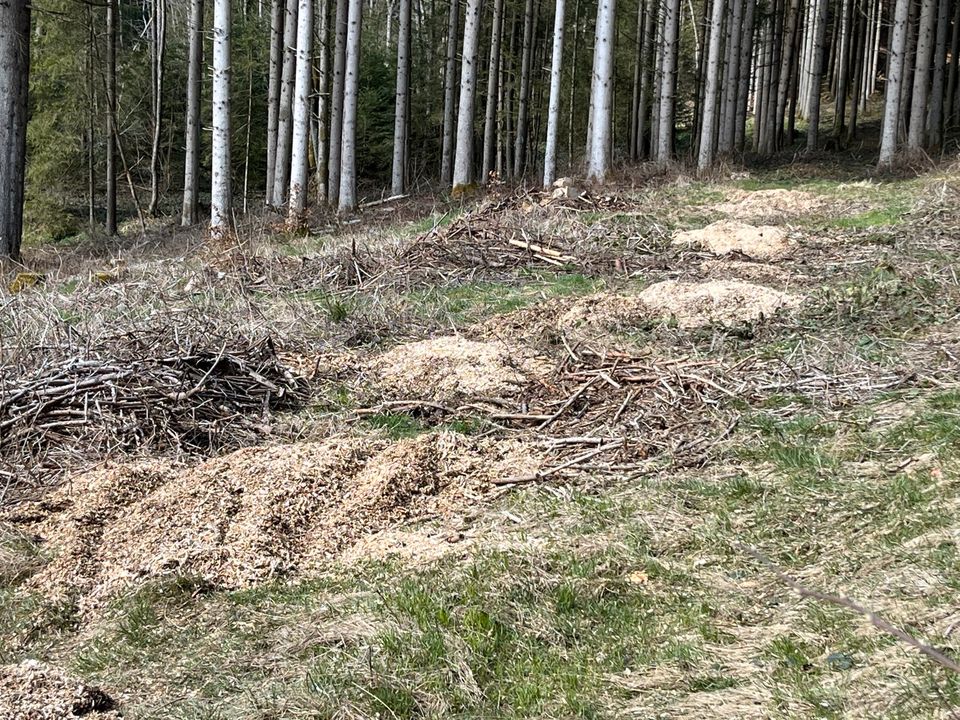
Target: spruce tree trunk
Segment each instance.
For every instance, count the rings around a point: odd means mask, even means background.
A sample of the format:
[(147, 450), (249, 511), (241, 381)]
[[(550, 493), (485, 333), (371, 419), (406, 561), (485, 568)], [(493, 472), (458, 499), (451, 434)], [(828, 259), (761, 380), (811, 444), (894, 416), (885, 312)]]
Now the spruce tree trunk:
[(213, 35), (213, 86), (211, 209), (210, 233), (213, 240), (221, 240), (230, 236), (232, 232), (231, 136), (230, 95), (231, 71), (231, 35), (232, 19), (231, 0), (214, 0)]
[(116, 149), (118, 132), (117, 127), (117, 86), (116, 63), (117, 33), (117, 0), (107, 0), (106, 13), (107, 36), (106, 43), (106, 98), (107, 110), (106, 149), (106, 212), (105, 231), (108, 236), (117, 235), (117, 156)]
[(405, 192), (407, 127), (408, 107), (410, 92), (410, 32), (411, 0), (400, 0), (397, 46), (397, 66), (394, 135), (391, 190), (393, 195), (399, 195)]
[(813, 52), (809, 91), (809, 125), (807, 137), (807, 153), (813, 153), (819, 148), (819, 128), (821, 97), (821, 87), (823, 71), (824, 53), (824, 41), (826, 36), (827, 14), (827, 0), (813, 0), (817, 3), (815, 20), (816, 26), (813, 42)]
[(317, 201), (324, 204), (328, 198), (328, 188), (327, 184), (328, 174), (329, 142), (329, 113), (330, 101), (329, 94), (330, 76), (329, 27), (330, 4), (328, 0), (321, 0), (319, 15), (319, 27), (318, 32), (319, 42), (318, 53), (319, 57), (318, 84), (316, 169)]
[(843, 0), (841, 9), (839, 47), (837, 61), (835, 107), (835, 112), (833, 134), (838, 138), (843, 135), (845, 128), (845, 116), (849, 74), (848, 70), (851, 48), (852, 0)]
[(751, 61), (753, 57), (754, 31), (756, 8), (756, 0), (745, 0), (746, 4), (743, 31), (743, 38), (739, 63), (739, 76), (737, 94), (737, 103), (734, 133), (734, 147), (739, 152), (743, 152), (745, 146), (746, 132), (746, 119), (750, 96), (750, 84), (753, 73), (751, 66)]
[(359, 86), (359, 64), (361, 45), (362, 15), (362, 0), (349, 0), (345, 49), (342, 129), (340, 161), (338, 212), (343, 213), (355, 210), (357, 205), (356, 184), (356, 147), (357, 113)]
[(204, 0), (191, 0), (191, 7), (189, 23), (188, 78), (187, 84), (184, 193), (181, 220), (182, 226), (191, 226), (199, 222), (198, 194), (199, 186), (201, 117), (200, 112), (203, 53), (203, 30)]
[(444, 77), (444, 101), (441, 164), (441, 185), (448, 186), (452, 183), (453, 171), (453, 153), (456, 129), (454, 124), (456, 95), (457, 55), (458, 39), (459, 35), (458, 22), (459, 6), (460, 0), (450, 0), (445, 72)]
[(501, 68), (501, 50), (504, 0), (495, 0), (491, 36), (491, 48), (488, 67), (488, 78), (484, 130), (484, 137), (482, 161), (481, 182), (485, 183), (494, 169), (494, 154), (496, 149), (497, 109)]
[(6, 259), (19, 262), (23, 227), (23, 215), (30, 56), (31, 24), (31, 3), (27, 0), (8, 0), (0, 3), (0, 119), (0, 230), (0, 264)]
[(164, 85), (164, 68), (166, 48), (166, 0), (153, 0), (152, 45), (152, 96), (153, 126), (150, 169), (151, 183), (151, 194), (147, 212), (151, 217), (157, 214), (160, 197), (159, 177), (160, 173), (160, 151), (162, 128)]
[(312, 74), (314, 22), (313, 15), (313, 0), (299, 0), (295, 82), (293, 104), (293, 128), (289, 200), (288, 214), (292, 224), (299, 223), (305, 210), (309, 186), (309, 164)]
[(925, 125), (927, 118), (927, 106), (930, 93), (930, 66), (934, 45), (934, 25), (937, 14), (937, 0), (923, 0), (919, 24), (911, 107), (907, 146), (910, 152), (919, 152), (925, 146)]
[(849, 143), (856, 137), (860, 98), (864, 81), (864, 73), (863, 68), (868, 64), (869, 60), (866, 55), (866, 45), (868, 38), (867, 14), (861, 11), (855, 11), (854, 18), (858, 19), (854, 26), (856, 30), (855, 34), (856, 42), (853, 56), (852, 73), (854, 84), (851, 95), (852, 99), (849, 120), (846, 131), (845, 141)]
[(649, 111), (651, 92), (654, 77), (653, 56), (655, 43), (654, 38), (654, 33), (659, 5), (658, 0), (646, 0), (646, 7), (644, 15), (643, 44), (643, 52), (641, 60), (641, 81), (638, 105), (637, 132), (637, 157), (649, 157), (649, 150), (645, 137), (648, 129)]
[(775, 144), (777, 148), (782, 147), (784, 136), (784, 127), (789, 100), (789, 93), (795, 73), (796, 58), (794, 53), (800, 10), (800, 0), (791, 0), (787, 18), (784, 36), (786, 45), (783, 55), (777, 92), (775, 134)]
[(298, 0), (287, 0), (285, 13), (283, 62), (278, 121), (278, 132), (273, 198), (275, 206), (282, 206), (286, 204), (290, 177), (291, 147), (293, 128), (293, 105), (297, 64)]
[(521, 176), (525, 170), (527, 139), (529, 118), (529, 104), (531, 77), (533, 58), (533, 38), (535, 21), (534, 14), (534, 0), (525, 0), (523, 38), (516, 133), (514, 159), (514, 176)]
[(346, 48), (348, 13), (348, 0), (337, 0), (334, 27), (333, 85), (331, 91), (331, 101), (327, 187), (328, 203), (335, 207), (339, 205), (340, 181), (342, 158), (342, 138), (344, 103)]
[[(274, 205), (273, 195), (275, 176), (280, 97), (280, 86), (282, 81), (284, 22), (284, 0), (272, 0), (271, 9), (270, 61), (269, 70), (267, 108), (267, 148), (265, 202), (269, 207)], [(202, 52), (202, 36), (201, 38), (201, 54)]]
[(905, 62), (905, 53), (907, 42), (908, 19), (911, 0), (896, 0), (894, 20), (890, 50), (889, 68), (886, 89), (880, 152), (878, 164), (881, 168), (891, 166), (896, 156), (903, 78)]
[(657, 146), (656, 160), (662, 165), (668, 164), (672, 161), (673, 145), (673, 133), (675, 118), (675, 90), (676, 86), (679, 28), (680, 0), (666, 0), (663, 37), (663, 58), (661, 68), (661, 83), (659, 103)]
[(720, 78), (722, 70), (721, 55), (721, 43), (723, 36), (723, 19), (725, 4), (723, 0), (713, 0), (709, 31), (709, 44), (706, 62), (706, 76), (697, 166), (702, 172), (713, 165), (716, 135), (716, 117), (720, 94)]
[(946, 86), (944, 102), (944, 125), (949, 126), (953, 123), (956, 107), (954, 100), (955, 93), (957, 86), (958, 54), (960, 50), (960, 1), (955, 0), (952, 24), (953, 26), (950, 47), (950, 55), (951, 61), (949, 65)]
[(644, 0), (638, 0), (635, 52), (634, 57), (632, 91), (630, 114), (629, 147), (629, 153), (630, 159), (636, 161), (639, 157), (638, 129), (640, 110), (640, 91), (644, 45), (643, 44), (643, 24), (645, 15), (644, 8)]
[(742, 24), (744, 7), (744, 0), (733, 0), (730, 24), (731, 31), (728, 36), (730, 40), (726, 53), (727, 59), (722, 90), (723, 117), (718, 138), (718, 151), (722, 156), (731, 153), (734, 147), (736, 127), (736, 103), (738, 94), (739, 76), (739, 66), (741, 51), (741, 45), (744, 41)]
[(940, 149), (943, 138), (943, 109), (945, 78), (946, 48), (949, 16), (949, 0), (939, 0), (936, 24), (936, 43), (934, 53), (934, 60), (933, 79), (927, 121), (927, 136), (930, 147)]
[(557, 146), (557, 140), (559, 129), (559, 120), (562, 64), (564, 33), (565, 0), (556, 0), (555, 11), (554, 35), (552, 53), (550, 93), (549, 100), (546, 144), (545, 148), (543, 184), (545, 188), (549, 188), (555, 179)]
[(481, 20), (481, 0), (468, 0), (465, 13), (459, 106), (456, 135), (456, 148), (452, 181), (454, 192), (462, 191), (473, 183), (474, 120), (474, 106), (476, 91), (477, 67), (479, 59), (478, 49)]
[(580, 0), (575, 0), (574, 11), (574, 30), (572, 60), (570, 65), (571, 71), (569, 101), (568, 105), (567, 152), (568, 160), (572, 165), (575, 130), (575, 112), (578, 62), (580, 42)]

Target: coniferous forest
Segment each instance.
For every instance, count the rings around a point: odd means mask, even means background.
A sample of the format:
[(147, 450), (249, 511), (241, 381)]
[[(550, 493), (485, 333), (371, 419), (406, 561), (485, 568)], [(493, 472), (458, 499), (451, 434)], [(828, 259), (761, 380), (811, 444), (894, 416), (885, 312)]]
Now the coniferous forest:
[(436, 5), (407, 2), (234, 3), (157, 1), (86, 3), (52, 0), (34, 7), (24, 0), (4, 8), (2, 95), (7, 122), (2, 180), (12, 199), (3, 216), (3, 253), (17, 257), (21, 182), (26, 177), (27, 232), (47, 232), (55, 239), (77, 231), (83, 222), (114, 235), (119, 217), (169, 215), (180, 204), (185, 226), (209, 217), (213, 231), (232, 224), (234, 213), (265, 205), (284, 210), (294, 222), (313, 205), (350, 213), (361, 198), (431, 189), (458, 192), (494, 181), (551, 184), (558, 171), (602, 181), (630, 163), (685, 164), (704, 172), (721, 163), (755, 162), (785, 152), (815, 154), (868, 145), (882, 168), (906, 158), (938, 156), (959, 119), (957, 69), (960, 22), (950, 2), (669, 2), (544, 4), (541, 0)]

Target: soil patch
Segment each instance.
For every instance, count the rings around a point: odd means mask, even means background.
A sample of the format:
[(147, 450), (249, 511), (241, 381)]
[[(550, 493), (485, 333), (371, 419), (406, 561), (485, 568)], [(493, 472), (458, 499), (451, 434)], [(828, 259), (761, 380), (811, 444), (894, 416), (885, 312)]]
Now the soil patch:
[(737, 219), (752, 220), (767, 218), (774, 220), (781, 220), (785, 218), (793, 218), (807, 214), (821, 211), (836, 202), (829, 198), (804, 191), (780, 189), (768, 189), (755, 191), (736, 191), (730, 195), (727, 201), (714, 206), (715, 210)]
[(767, 261), (779, 260), (789, 255), (792, 249), (786, 230), (780, 227), (770, 226), (755, 226), (737, 221), (726, 220), (713, 223), (701, 229), (675, 233), (672, 242), (676, 245), (699, 247), (716, 255), (739, 253), (756, 260)]
[(122, 717), (115, 710), (116, 705), (110, 697), (98, 688), (88, 686), (54, 667), (32, 660), (28, 660), (17, 664), (0, 666), (0, 717), (10, 720), (66, 720), (70, 718), (87, 718), (105, 720)]
[(508, 397), (516, 395), (533, 379), (550, 371), (550, 366), (512, 349), (506, 343), (497, 341), (485, 342), (472, 341), (458, 336), (450, 336), (400, 345), (379, 356), (368, 365), (367, 371), (374, 383), (384, 394), (394, 398), (426, 400), (440, 402)]
[(760, 285), (735, 280), (721, 280), (693, 283), (670, 280), (651, 285), (638, 296), (651, 314), (664, 318), (673, 318), (681, 328), (694, 328), (713, 324), (732, 325), (755, 321), (772, 315), (780, 309), (796, 307), (800, 301), (799, 297)]
[(89, 606), (121, 590), (168, 576), (187, 576), (204, 585), (222, 588), (247, 587), (274, 577), (298, 575), (332, 559), (363, 537), (405, 520), (454, 514), (493, 491), (491, 480), (536, 470), (537, 461), (519, 441), (498, 442), (441, 431), (395, 442), (381, 436), (337, 436), (323, 442), (244, 449), (187, 469), (159, 463), (110, 467), (82, 475), (40, 503), (24, 504), (0, 519), (26, 527), (52, 546), (57, 556), (26, 584), (53, 597), (74, 593), (87, 597), (82, 604)]

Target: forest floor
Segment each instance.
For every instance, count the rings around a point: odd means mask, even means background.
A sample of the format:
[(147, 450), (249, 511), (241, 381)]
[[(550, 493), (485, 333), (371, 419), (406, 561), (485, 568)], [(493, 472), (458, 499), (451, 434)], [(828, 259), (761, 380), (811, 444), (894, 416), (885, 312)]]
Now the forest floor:
[[(954, 717), (960, 712), (960, 678), (843, 606), (797, 593), (779, 571), (811, 591), (849, 597), (948, 656), (960, 652), (960, 279), (960, 174), (950, 168), (906, 178), (874, 178), (857, 168), (794, 165), (709, 181), (653, 176), (568, 200), (501, 189), (473, 203), (427, 207), (418, 199), (366, 208), (356, 224), (292, 234), (269, 228), (269, 217), (244, 227), (237, 247), (213, 248), (163, 228), (132, 250), (98, 243), (30, 251), (40, 271), (0, 294), (5, 420), (24, 442), (0, 444), (0, 467), (31, 468), (7, 474), (0, 510), (0, 716), (55, 706), (64, 717), (189, 718), (583, 718)], [(28, 429), (10, 397), (33, 381), (34, 419), (71, 372), (94, 365), (104, 372), (68, 394), (83, 430), (54, 415), (46, 432)], [(162, 395), (148, 411), (133, 403), (157, 367), (183, 369), (169, 357), (213, 352), (192, 393)], [(189, 442), (170, 442), (186, 404), (196, 419), (200, 396), (234, 356), (217, 392), (234, 403)], [(288, 392), (290, 404), (274, 408), (253, 386)], [(112, 424), (91, 422), (89, 407), (113, 404)], [(271, 341), (251, 371), (250, 347), (269, 334)], [(167, 418), (130, 439), (146, 416)]]

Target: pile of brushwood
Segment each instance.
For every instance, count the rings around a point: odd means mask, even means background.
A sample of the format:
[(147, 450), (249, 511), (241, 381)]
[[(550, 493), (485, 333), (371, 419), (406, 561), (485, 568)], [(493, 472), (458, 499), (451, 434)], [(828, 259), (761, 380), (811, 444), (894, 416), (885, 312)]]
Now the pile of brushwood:
[(270, 417), (273, 412), (296, 409), (306, 397), (306, 387), (279, 362), (271, 340), (216, 339), (188, 342), (172, 333), (125, 337), (125, 342), (80, 352), (58, 353), (56, 348), (48, 348), (43, 363), (27, 371), (0, 373), (0, 500), (57, 479), (64, 471), (119, 454), (143, 450), (173, 456), (203, 456), (253, 443), (270, 431)]

